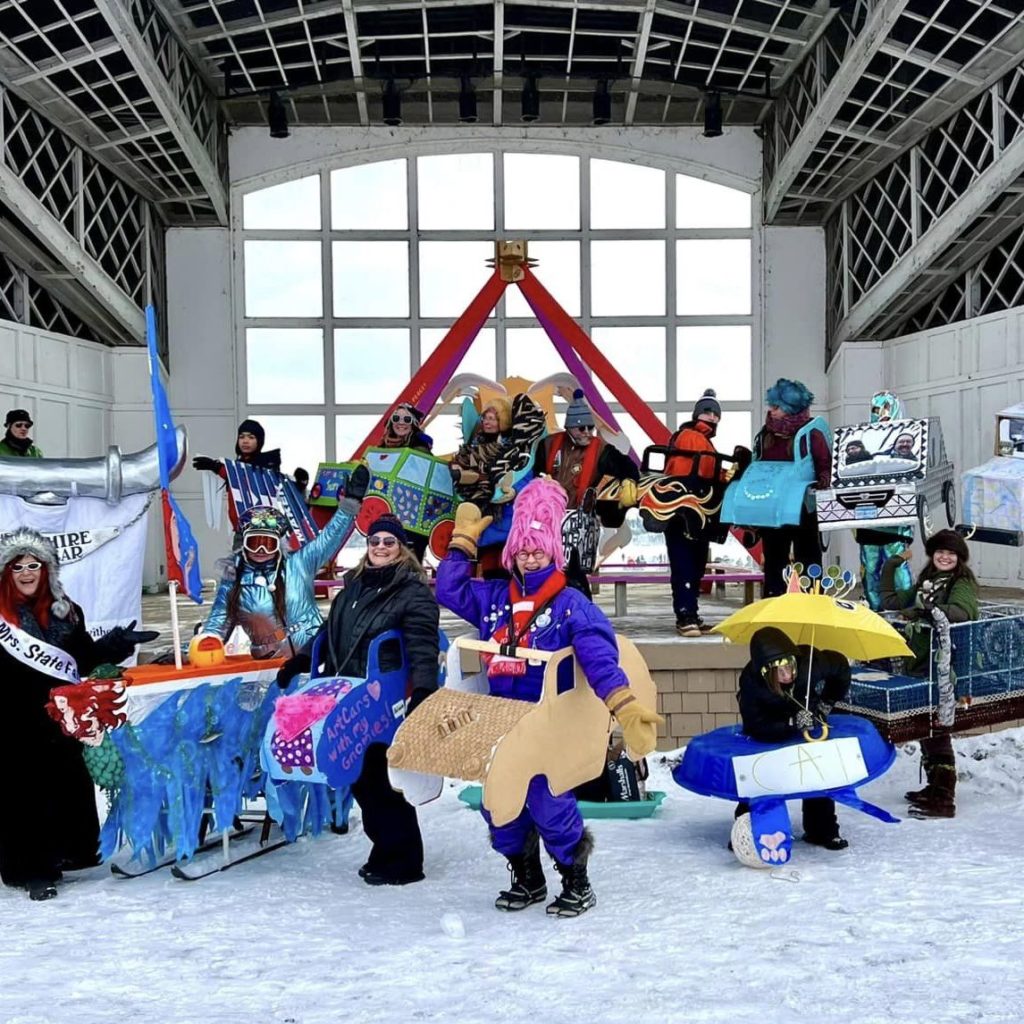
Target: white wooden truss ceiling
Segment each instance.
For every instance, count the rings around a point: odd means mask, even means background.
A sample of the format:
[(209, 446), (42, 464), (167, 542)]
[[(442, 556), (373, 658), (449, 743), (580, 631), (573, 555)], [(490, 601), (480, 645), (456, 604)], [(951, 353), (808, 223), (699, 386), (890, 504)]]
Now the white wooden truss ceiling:
[(226, 125), (266, 123), (268, 95), (279, 93), (292, 125), (379, 124), (383, 83), (396, 82), (406, 124), (456, 122), (460, 86), (471, 81), (483, 123), (519, 124), (523, 83), (536, 81), (541, 97), (539, 124), (590, 124), (596, 87), (609, 89), (613, 124), (665, 126), (702, 123), (707, 90), (720, 91), (725, 125), (757, 124), (765, 142), (765, 211), (768, 222), (826, 224), (830, 272), (830, 324), (834, 344), (846, 338), (887, 335), (938, 311), (986, 305), (978, 288), (1013, 293), (1006, 279), (978, 269), (996, 248), (1012, 244), (1024, 216), (1016, 140), (1024, 111), (1019, 69), (1024, 49), (1024, 4), (1019, 0), (304, 0), (0, 0), (0, 85), (4, 158), (0, 171), (0, 251), (0, 309), (30, 308), (24, 281), (35, 282), (98, 336), (113, 343), (139, 341), (139, 306), (162, 291), (159, 251), (166, 224), (227, 223)]

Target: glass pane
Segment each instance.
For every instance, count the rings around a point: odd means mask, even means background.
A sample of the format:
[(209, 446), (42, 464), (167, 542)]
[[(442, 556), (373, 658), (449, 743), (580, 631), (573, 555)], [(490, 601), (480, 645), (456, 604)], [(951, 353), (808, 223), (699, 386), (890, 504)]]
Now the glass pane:
[(751, 419), (753, 415), (747, 411), (725, 411), (719, 424), (714, 443), (717, 449), (723, 453), (730, 454), (738, 444), (750, 448), (752, 444), (753, 436)]
[[(581, 314), (580, 243), (573, 241), (540, 241), (528, 243), (529, 258), (539, 260), (535, 270), (539, 280), (571, 317), (577, 317)], [(512, 284), (505, 291), (506, 308), (504, 313), (509, 317), (535, 317), (518, 287)]]
[(751, 214), (752, 200), (750, 194), (733, 188), (701, 179), (676, 174), (676, 226), (680, 228), (749, 228), (751, 224)]
[(280, 447), (282, 460), (282, 470), (290, 476), (296, 467), (300, 466), (308, 470), (312, 480), (318, 463), (325, 460), (325, 418), (321, 416), (276, 416), (256, 415), (266, 430), (265, 451)]
[(243, 228), (251, 229), (319, 230), (321, 225), (320, 214), (320, 180), (318, 174), (245, 194), (243, 198)]
[(751, 397), (752, 376), (751, 359), (751, 329), (746, 326), (709, 326), (705, 327), (682, 327), (677, 330), (677, 379), (676, 394), (683, 414), (683, 405), (697, 400), (707, 388), (713, 388), (721, 401), (749, 401)]
[(491, 229), (494, 225), (493, 155), (486, 153), (418, 157), (418, 216), (420, 229)]
[[(616, 411), (614, 415), (618, 424), (629, 439), (638, 457), (642, 456), (643, 450), (653, 443), (645, 432), (639, 425), (633, 417), (623, 412)], [(654, 413), (659, 419), (663, 418), (663, 413)]]
[(339, 415), (335, 417), (335, 439), (336, 461), (349, 461), (357, 448), (376, 425), (384, 411), (383, 408), (379, 414), (351, 414)]
[(369, 316), (404, 317), (409, 315), (408, 244), (404, 241), (355, 241), (332, 243), (333, 263), (333, 303), (335, 316), (358, 317)]
[[(666, 397), (666, 358), (665, 329), (661, 327), (597, 327), (591, 331), (592, 341), (645, 402), (665, 401)], [(594, 378), (602, 395), (609, 401), (619, 401), (611, 393), (595, 374)]]
[(444, 317), (454, 319), (463, 313), (472, 300), (489, 279), (491, 272), (485, 261), (494, 257), (494, 246), (492, 242), (477, 241), (473, 242), (419, 242), (420, 315), (424, 317)]
[(554, 373), (568, 373), (565, 363), (542, 328), (536, 328), (509, 328), (506, 333), (506, 363), (508, 376), (519, 376), (533, 383)]
[(249, 317), (318, 317), (323, 315), (321, 277), (321, 243), (314, 241), (252, 241), (244, 242), (245, 315)]
[(408, 329), (334, 329), (335, 376), (335, 401), (340, 404), (392, 403), (410, 380), (410, 333)]
[(682, 315), (749, 315), (751, 311), (751, 264), (750, 241), (746, 239), (688, 240), (677, 240), (677, 312)]
[(592, 315), (597, 316), (634, 315), (665, 315), (665, 243), (657, 240), (647, 241), (623, 240), (619, 241), (595, 241), (591, 243), (592, 263)]
[(579, 199), (579, 161), (577, 157), (542, 154), (505, 153), (504, 158), (505, 226), (506, 230), (539, 229), (580, 229)]
[(408, 226), (406, 160), (398, 159), (339, 169), (331, 172), (330, 180), (331, 202), (331, 225), (333, 229), (405, 230)]
[(324, 402), (324, 361), (322, 332), (319, 328), (309, 329), (248, 329), (246, 333), (247, 401), (252, 404), (319, 404)]
[[(496, 344), (494, 329), (484, 328), (474, 339), (460, 364), (452, 375), (467, 373), (477, 374), (493, 381), (496, 377)], [(429, 356), (447, 333), (448, 328), (423, 328), (420, 333), (420, 366), (424, 364)]]
[(624, 228), (652, 228), (663, 229), (665, 225), (665, 172), (657, 168), (645, 167), (620, 162), (593, 159), (590, 163), (591, 187), (591, 227), (595, 229)]
[(433, 418), (425, 425), (424, 430), (433, 439), (433, 453), (437, 455), (446, 455), (455, 453), (462, 443), (461, 416), (444, 412)]

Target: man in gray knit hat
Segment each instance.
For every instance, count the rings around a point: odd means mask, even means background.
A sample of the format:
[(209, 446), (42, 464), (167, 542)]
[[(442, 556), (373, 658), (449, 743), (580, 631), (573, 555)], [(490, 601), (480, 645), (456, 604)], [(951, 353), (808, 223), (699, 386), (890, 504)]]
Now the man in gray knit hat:
[[(639, 468), (624, 454), (597, 434), (595, 417), (581, 389), (576, 389), (565, 415), (565, 430), (545, 438), (538, 449), (534, 465), (538, 474), (544, 473), (556, 480), (567, 492), (569, 510), (578, 509), (589, 489), (598, 490), (603, 481), (619, 481), (618, 500), (597, 502), (596, 511), (602, 525), (614, 528), (621, 526), (627, 509), (636, 505), (636, 483), (639, 479)], [(579, 567), (578, 554), (575, 550), (567, 553), (567, 575), (571, 583), (589, 595), (586, 575)]]

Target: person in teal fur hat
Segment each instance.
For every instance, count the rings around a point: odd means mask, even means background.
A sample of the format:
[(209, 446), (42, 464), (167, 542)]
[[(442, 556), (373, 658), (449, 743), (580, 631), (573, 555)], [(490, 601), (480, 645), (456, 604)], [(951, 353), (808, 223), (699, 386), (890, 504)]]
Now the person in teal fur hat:
[[(888, 529), (859, 529), (855, 531), (855, 539), (860, 547), (861, 581), (865, 599), (872, 610), (879, 611), (883, 608), (883, 597), (881, 584), (883, 567), (889, 559), (902, 555), (912, 542), (914, 534), (913, 526), (895, 526)], [(890, 391), (881, 391), (872, 396), (870, 422), (875, 423), (901, 419), (905, 416), (900, 398)], [(907, 591), (913, 586), (914, 580), (908, 563), (902, 560), (897, 567), (894, 582), (896, 590)]]

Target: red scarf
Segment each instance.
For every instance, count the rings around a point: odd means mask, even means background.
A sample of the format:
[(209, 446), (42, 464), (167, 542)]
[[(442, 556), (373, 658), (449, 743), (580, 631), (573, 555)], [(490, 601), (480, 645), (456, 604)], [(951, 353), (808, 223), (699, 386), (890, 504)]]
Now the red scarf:
[[(504, 623), (495, 630), (491, 637), (496, 643), (516, 647), (529, 647), (531, 639), (530, 625), (535, 615), (543, 611), (566, 585), (566, 578), (563, 572), (555, 569), (534, 594), (524, 595), (518, 580), (514, 577), (509, 584), (509, 600), (511, 607), (511, 631), (509, 622)], [(488, 668), (488, 676), (520, 676), (526, 673), (527, 665), (524, 660), (501, 654), (485, 656)]]

